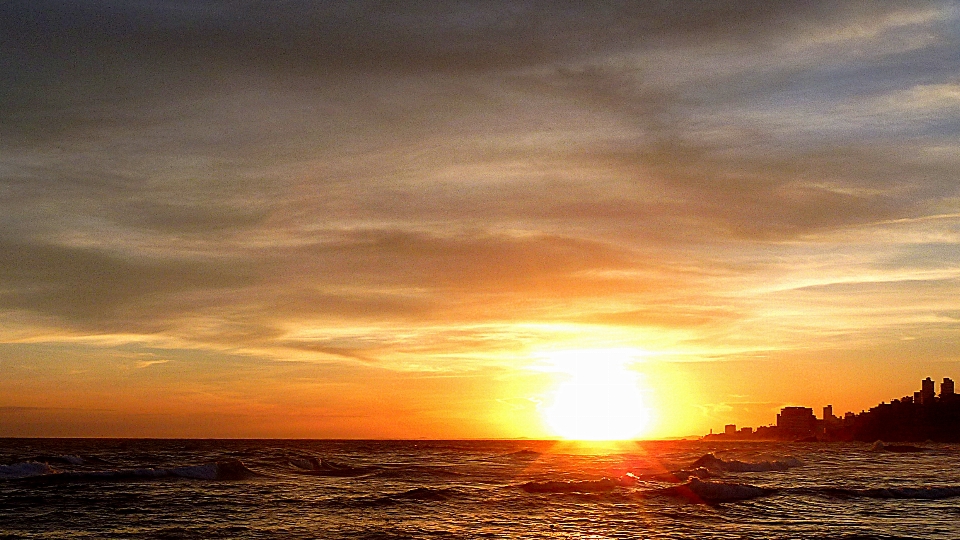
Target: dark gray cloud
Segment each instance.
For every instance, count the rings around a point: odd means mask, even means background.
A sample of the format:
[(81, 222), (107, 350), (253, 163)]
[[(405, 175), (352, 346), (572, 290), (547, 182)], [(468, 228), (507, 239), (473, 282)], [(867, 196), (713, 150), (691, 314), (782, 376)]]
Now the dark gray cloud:
[[(353, 343), (287, 341), (284, 328), (322, 320), (437, 324), (441, 321), (574, 320), (603, 325), (718, 329), (749, 317), (750, 307), (729, 304), (731, 280), (783, 279), (795, 256), (790, 244), (892, 220), (955, 212), (960, 199), (953, 133), (960, 116), (952, 98), (960, 63), (955, 6), (941, 2), (620, 2), (596, 4), (542, 2), (464, 3), (187, 1), (155, 2), (4, 1), (0, 9), (0, 163), (0, 304), (8, 311), (54, 317), (74, 328), (163, 332), (211, 343), (271, 344), (367, 358)], [(919, 254), (904, 248), (902, 255), (924, 269), (943, 265), (932, 249)], [(876, 246), (850, 245), (852, 260)], [(694, 290), (715, 298), (690, 302)], [(863, 266), (895, 272), (872, 259)]]
[(871, 21), (890, 13), (921, 8), (917, 2), (887, 3), (881, 7), (865, 2), (805, 2), (771, 3), (752, 0), (709, 3), (693, 2), (606, 2), (602, 5), (546, 2), (462, 2), (440, 5), (427, 2), (204, 2), (74, 2), (57, 0), (4, 3), (5, 39), (27, 50), (66, 53), (72, 57), (118, 53), (135, 58), (155, 56), (189, 65), (202, 55), (219, 62), (230, 59), (272, 67), (295, 66), (311, 70), (334, 67), (397, 70), (491, 69), (543, 63), (623, 50), (640, 45), (671, 43), (711, 43), (719, 40), (752, 41), (777, 38), (813, 28), (832, 28), (849, 19)]
[[(28, 138), (48, 130), (65, 130), (95, 121), (122, 124), (131, 120), (113, 109), (118, 104), (142, 105), (172, 97), (187, 98), (206, 88), (232, 84), (237, 76), (265, 78), (307, 77), (326, 85), (345, 72), (406, 74), (485, 72), (594, 60), (599, 57), (677, 46), (712, 45), (761, 49), (795, 36), (858, 25), (867, 27), (893, 15), (920, 11), (937, 3), (884, 3), (788, 2), (622, 2), (594, 4), (538, 2), (469, 3), (323, 2), (76, 2), (58, 1), (5, 2), (0, 8), (0, 47), (7, 61), (0, 65), (6, 82), (3, 92), (7, 119), (31, 120), (31, 129), (16, 134)], [(764, 80), (734, 74), (712, 82), (729, 95), (744, 96), (763, 88)]]
[(218, 206), (207, 204), (174, 204), (156, 201), (137, 201), (118, 209), (116, 219), (119, 223), (151, 228), (161, 232), (193, 234), (209, 234), (224, 229), (231, 230), (252, 228), (265, 220), (267, 212), (253, 208), (239, 208), (222, 205)]
[[(228, 264), (183, 260), (151, 260), (146, 257), (131, 258), (113, 255), (89, 248), (24, 243), (15, 241), (1, 241), (0, 246), (4, 255), (0, 260), (0, 280), (5, 286), (0, 296), (0, 303), (5, 309), (20, 310), (58, 317), (71, 326), (104, 331), (138, 330), (149, 333), (165, 328), (161, 307), (172, 295), (196, 290), (227, 289), (249, 283), (250, 276), (241, 263), (234, 261)], [(181, 304), (181, 310), (197, 307)]]

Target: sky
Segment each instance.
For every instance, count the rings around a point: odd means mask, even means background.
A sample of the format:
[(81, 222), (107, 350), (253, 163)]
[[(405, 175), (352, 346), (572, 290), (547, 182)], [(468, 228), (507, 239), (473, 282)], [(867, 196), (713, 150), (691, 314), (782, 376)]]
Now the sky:
[(0, 436), (426, 438), (551, 437), (547, 408), (571, 373), (556, 358), (575, 358), (586, 369), (618, 362), (635, 378), (651, 418), (645, 437), (697, 436), (727, 424), (769, 425), (784, 405), (856, 411), (917, 391), (923, 376), (960, 378), (960, 8), (957, 2), (567, 2), (350, 2), (226, 0), (11, 0), (0, 3), (0, 391)]

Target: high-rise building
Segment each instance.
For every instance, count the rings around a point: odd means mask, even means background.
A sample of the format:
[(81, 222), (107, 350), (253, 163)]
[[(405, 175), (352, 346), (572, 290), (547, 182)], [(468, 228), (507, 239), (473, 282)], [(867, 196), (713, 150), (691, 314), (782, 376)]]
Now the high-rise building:
[(778, 430), (783, 437), (791, 439), (796, 439), (814, 436), (816, 433), (816, 419), (813, 412), (813, 409), (805, 407), (784, 407), (777, 416), (777, 426)]
[(727, 435), (735, 435), (737, 431), (736, 426), (735, 424), (727, 424), (724, 429), (724, 433)]
[(832, 405), (828, 405), (823, 407), (823, 415), (822, 419), (827, 422), (832, 421), (834, 418), (832, 410)]
[(954, 381), (949, 378), (944, 378), (941, 384), (941, 389), (940, 396), (941, 400), (946, 401), (952, 400), (956, 396), (955, 392)]
[(920, 394), (920, 403), (923, 405), (928, 405), (933, 403), (935, 394), (934, 381), (929, 377), (928, 377), (922, 381), (922, 386)]

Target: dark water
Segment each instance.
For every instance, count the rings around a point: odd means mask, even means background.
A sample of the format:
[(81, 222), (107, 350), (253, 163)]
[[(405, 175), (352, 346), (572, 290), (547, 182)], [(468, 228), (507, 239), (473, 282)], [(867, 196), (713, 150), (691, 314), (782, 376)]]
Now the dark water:
[(0, 440), (0, 538), (348, 538), (352, 539), (555, 538), (960, 538), (960, 446), (925, 444), (923, 452), (888, 452), (867, 444), (647, 442), (585, 449), (567, 443), (515, 441), (88, 440)]

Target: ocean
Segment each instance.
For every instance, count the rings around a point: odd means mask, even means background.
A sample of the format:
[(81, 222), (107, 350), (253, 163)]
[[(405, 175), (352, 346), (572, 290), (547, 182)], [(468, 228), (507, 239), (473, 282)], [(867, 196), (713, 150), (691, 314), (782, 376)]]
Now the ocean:
[(400, 539), (560, 539), (723, 539), (746, 538), (901, 539), (960, 538), (960, 446), (923, 443), (919, 452), (862, 443), (801, 443), (672, 441), (590, 446), (551, 441), (381, 441), (79, 439), (0, 439), (0, 539), (154, 538)]

